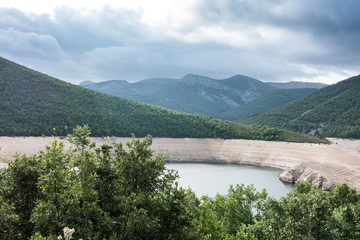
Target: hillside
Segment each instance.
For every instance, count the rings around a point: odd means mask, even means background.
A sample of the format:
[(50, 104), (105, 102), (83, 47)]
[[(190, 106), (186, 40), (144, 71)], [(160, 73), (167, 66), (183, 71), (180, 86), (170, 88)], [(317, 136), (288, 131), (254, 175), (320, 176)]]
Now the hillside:
[(240, 76), (235, 76), (231, 78), (223, 80), (217, 80), (197, 75), (188, 74), (174, 84), (168, 86), (156, 92), (156, 95), (161, 97), (167, 99), (180, 103), (196, 107), (204, 111), (214, 113), (213, 116), (219, 117), (221, 113), (229, 110), (235, 107), (241, 106), (249, 102), (266, 93), (270, 92), (273, 88), (268, 86), (260, 81), (255, 79), (250, 78), (244, 79)]
[(279, 89), (275, 90), (268, 94), (262, 96), (247, 104), (230, 110), (224, 113), (224, 118), (232, 120), (237, 120), (237, 121), (260, 114), (282, 105), (289, 102), (300, 98), (310, 94), (318, 90), (315, 88), (300, 88), (298, 89)]
[(276, 126), (306, 133), (318, 134), (322, 136), (348, 138), (360, 138), (360, 76), (353, 77), (322, 89), (310, 95), (298, 100), (289, 103), (265, 113), (259, 115), (248, 119), (242, 122), (249, 123), (254, 123), (263, 125)]
[(117, 97), (104, 94), (80, 87), (71, 84), (34, 71), (4, 59), (0, 57), (0, 89), (1, 93), (0, 100), (0, 135), (6, 135), (15, 136), (24, 135), (28, 136), (49, 135), (53, 134), (53, 128), (56, 128), (56, 135), (66, 135), (77, 125), (87, 124), (92, 130), (92, 136), (130, 136), (132, 132), (137, 136), (144, 136), (148, 134), (160, 137), (206, 137), (239, 138), (242, 133), (234, 130), (225, 122), (212, 118), (180, 113), (149, 105)]
[[(163, 107), (177, 111), (206, 115), (229, 120), (234, 120), (250, 116), (264, 112), (285, 103), (308, 94), (309, 90), (300, 90), (294, 93), (294, 89), (283, 89), (281, 93), (278, 92), (278, 88), (289, 88), (287, 87), (299, 88), (307, 86), (314, 86), (314, 92), (316, 84), (298, 82), (287, 85), (283, 83), (273, 86), (269, 83), (265, 83), (253, 78), (241, 75), (237, 75), (226, 79), (214, 79), (197, 75), (189, 74), (180, 79), (161, 78), (147, 79), (133, 83), (122, 80), (112, 80), (97, 83), (86, 81), (79, 85), (93, 90)], [(256, 111), (253, 111), (252, 103), (261, 98), (266, 98), (266, 106), (256, 106)]]
[(229, 138), (235, 138), (256, 139), (290, 141), (321, 142), (322, 140), (315, 138), (303, 138), (302, 134), (291, 133), (291, 137), (282, 135), (279, 129), (246, 126), (204, 116), (182, 113), (122, 98), (101, 93), (87, 89), (59, 80), (9, 61), (0, 57), (0, 110), (0, 136), (30, 136), (53, 135), (53, 128), (56, 128), (55, 135), (63, 136), (68, 134), (78, 125), (88, 125), (92, 132), (92, 136), (131, 136), (132, 133), (139, 137), (149, 134), (155, 137)]

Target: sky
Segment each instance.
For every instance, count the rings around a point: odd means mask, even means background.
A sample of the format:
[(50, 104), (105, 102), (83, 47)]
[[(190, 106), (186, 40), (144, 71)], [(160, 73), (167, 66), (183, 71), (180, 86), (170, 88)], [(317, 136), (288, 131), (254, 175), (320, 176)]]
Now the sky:
[(294, 81), (320, 82), (332, 84), (360, 73), (360, 0), (193, 0), (189, 1), (181, 0), (104, 0), (100, 1), (80, 0), (0, 0), (0, 56), (36, 70), (75, 84), (88, 80), (96, 82), (115, 79), (133, 81), (156, 77), (180, 78), (189, 73), (220, 79), (226, 78), (239, 74), (265, 81), (283, 82)]

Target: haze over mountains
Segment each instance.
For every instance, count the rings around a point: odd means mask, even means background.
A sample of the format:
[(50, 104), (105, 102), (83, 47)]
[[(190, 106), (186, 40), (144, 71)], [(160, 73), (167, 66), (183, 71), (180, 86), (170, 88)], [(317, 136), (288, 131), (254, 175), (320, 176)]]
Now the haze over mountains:
[(167, 108), (178, 111), (212, 116), (225, 119), (234, 120), (241, 119), (264, 112), (278, 106), (311, 93), (327, 85), (319, 83), (293, 82), (287, 83), (265, 83), (253, 78), (241, 75), (236, 75), (232, 77), (224, 79), (213, 79), (208, 77), (191, 74), (189, 74), (180, 79), (160, 78), (147, 79), (134, 83), (130, 83), (124, 80), (113, 80), (96, 83), (88, 81), (82, 82), (80, 86), (94, 90), (143, 102)]

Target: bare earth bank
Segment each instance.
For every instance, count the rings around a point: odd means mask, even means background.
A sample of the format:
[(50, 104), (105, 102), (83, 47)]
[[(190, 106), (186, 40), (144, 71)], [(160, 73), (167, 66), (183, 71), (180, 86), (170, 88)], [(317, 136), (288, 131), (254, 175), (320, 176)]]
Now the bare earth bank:
[[(245, 164), (278, 168), (284, 170), (278, 177), (284, 181), (290, 182), (309, 181), (318, 186), (328, 189), (334, 185), (344, 182), (360, 191), (360, 140), (330, 139), (332, 144), (328, 145), (318, 144), (275, 142), (246, 140), (199, 139), (183, 138), (185, 139), (163, 138), (154, 138), (152, 148), (156, 154), (162, 153), (166, 157), (167, 161), (180, 162), (236, 163), (237, 164)], [(51, 137), (0, 137), (0, 158), (12, 159), (16, 153), (29, 155), (38, 153), (39, 149), (43, 149), (54, 139)], [(130, 138), (111, 138), (111, 141), (128, 141)], [(92, 138), (99, 144), (103, 143), (103, 138)], [(5, 166), (6, 164), (0, 159), (0, 165)]]

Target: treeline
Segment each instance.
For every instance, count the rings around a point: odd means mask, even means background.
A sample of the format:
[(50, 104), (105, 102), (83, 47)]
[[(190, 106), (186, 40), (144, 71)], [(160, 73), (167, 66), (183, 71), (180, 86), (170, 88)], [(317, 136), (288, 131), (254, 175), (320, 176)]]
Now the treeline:
[(56, 140), (38, 155), (28, 156), (19, 156), (0, 172), (0, 239), (147, 239), (360, 239), (360, 195), (344, 184), (338, 186), (331, 191), (325, 191), (304, 183), (299, 184), (286, 196), (278, 200), (268, 197), (265, 190), (258, 192), (251, 186), (238, 185), (231, 187), (226, 195), (218, 195), (212, 198), (205, 196), (199, 198), (190, 190), (179, 188), (177, 182), (178, 175), (175, 171), (166, 169), (164, 165), (164, 158), (160, 155), (154, 156), (150, 149), (151, 137), (147, 137), (143, 140), (134, 139), (126, 143), (107, 143), (97, 146), (88, 139), (90, 131), (86, 128), (77, 127), (69, 138), (72, 143), (70, 150), (64, 150), (64, 144)]
[(264, 125), (275, 126), (301, 132), (307, 133), (311, 132), (318, 135), (326, 137), (360, 138), (360, 76), (356, 76), (338, 83), (324, 88), (314, 93), (299, 100), (294, 101), (260, 115), (248, 119), (243, 121), (245, 123), (254, 123)]

